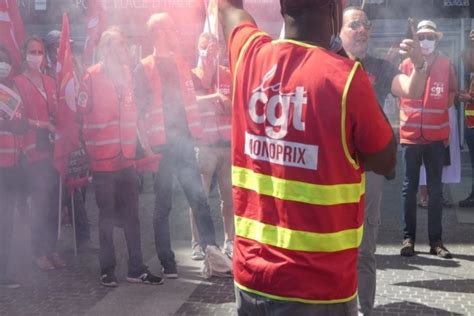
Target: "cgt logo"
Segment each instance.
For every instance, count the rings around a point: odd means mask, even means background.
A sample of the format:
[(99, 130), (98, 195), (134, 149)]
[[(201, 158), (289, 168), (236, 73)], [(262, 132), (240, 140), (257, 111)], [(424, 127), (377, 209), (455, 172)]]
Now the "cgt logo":
[(441, 98), (445, 91), (444, 83), (440, 82), (434, 82), (431, 87), (430, 90), (430, 96), (434, 98), (439, 99)]
[(302, 118), (303, 108), (307, 103), (306, 90), (301, 86), (297, 86), (294, 93), (283, 93), (280, 91), (281, 83), (270, 85), (269, 82), (274, 76), (277, 70), (277, 65), (274, 65), (270, 70), (263, 78), (260, 86), (254, 89), (249, 101), (248, 106), (249, 115), (253, 122), (257, 124), (266, 124), (265, 131), (267, 136), (273, 139), (282, 139), (287, 135), (289, 126), (293, 126), (296, 130), (305, 131), (305, 123)]

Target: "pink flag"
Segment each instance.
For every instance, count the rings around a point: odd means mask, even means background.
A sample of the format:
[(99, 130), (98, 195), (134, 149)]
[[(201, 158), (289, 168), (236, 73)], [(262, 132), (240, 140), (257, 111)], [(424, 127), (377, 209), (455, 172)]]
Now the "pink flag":
[(16, 0), (0, 0), (0, 44), (6, 48), (11, 54), (13, 65), (13, 74), (18, 74), (21, 70), (21, 53), (20, 48), (23, 43), (25, 36), (23, 23)]
[(72, 52), (70, 42), (69, 20), (66, 12), (63, 15), (61, 38), (59, 46), (56, 73), (58, 89), (58, 106), (56, 114), (57, 136), (54, 155), (55, 159), (55, 165), (59, 172), (63, 175), (65, 174), (70, 153), (79, 148), (79, 128), (76, 119), (76, 88), (74, 76), (74, 68)]
[(91, 64), (94, 60), (94, 52), (99, 42), (101, 34), (106, 29), (107, 25), (107, 21), (104, 0), (88, 0), (88, 6), (86, 16), (86, 37), (84, 51), (83, 56), (83, 60), (87, 63)]

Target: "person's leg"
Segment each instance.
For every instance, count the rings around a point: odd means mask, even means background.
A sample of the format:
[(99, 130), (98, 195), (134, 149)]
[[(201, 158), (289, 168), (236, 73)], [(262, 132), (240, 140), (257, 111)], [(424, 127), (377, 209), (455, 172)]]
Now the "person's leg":
[(0, 170), (0, 201), (1, 199), (0, 208), (0, 288), (5, 279), (6, 281), (8, 264), (9, 262), (12, 236), (13, 221), (16, 197), (16, 190), (11, 188), (11, 181), (14, 180), (14, 168), (2, 168)]
[(138, 176), (135, 170), (131, 168), (120, 171), (117, 180), (116, 201), (120, 215), (123, 220), (123, 226), (129, 256), (128, 267), (128, 276), (139, 276), (148, 269), (144, 264), (141, 248), (140, 226), (138, 210), (139, 210), (139, 202), (138, 198), (139, 194), (138, 180)]
[[(231, 247), (235, 236), (234, 217), (234, 213), (232, 201), (231, 167), (231, 152), (229, 147), (220, 147), (218, 153), (219, 160), (217, 168), (217, 173), (221, 203), (221, 212), (223, 220), (225, 243), (224, 251), (227, 247)], [(232, 254), (232, 250), (229, 254)]]
[[(46, 238), (47, 242), (46, 246), (47, 254), (49, 255), (56, 253), (57, 249), (58, 233), (58, 227), (59, 215), (58, 210), (60, 198), (59, 195), (59, 184), (60, 186), (59, 174), (54, 167), (51, 161), (47, 161), (44, 167), (44, 176), (43, 181), (47, 191), (47, 215)], [(55, 265), (57, 267), (61, 267), (65, 265), (63, 261), (61, 260), (55, 255), (52, 261), (56, 263), (56, 257), (58, 262)]]
[(365, 207), (365, 218), (363, 236), (362, 242), (359, 248), (358, 263), (358, 298), (361, 312), (365, 315), (371, 315), (373, 309), (376, 290), (376, 258), (375, 258), (377, 234), (380, 223), (380, 209), (382, 201), (383, 189), (385, 178), (372, 172), (366, 172)]
[(465, 131), (465, 140), (467, 145), (469, 149), (469, 153), (471, 166), (471, 190), (467, 198), (459, 202), (459, 206), (462, 207), (474, 207), (474, 128), (466, 128)]
[(113, 274), (115, 270), (116, 262), (113, 235), (113, 230), (116, 216), (115, 207), (116, 183), (116, 174), (113, 172), (96, 172), (93, 176), (93, 183), (97, 205), (99, 209), (99, 260), (101, 272), (101, 275), (108, 274)]
[(170, 151), (164, 152), (157, 172), (154, 176), (155, 207), (153, 219), (155, 244), (157, 255), (163, 268), (176, 268), (176, 264), (171, 246), (169, 224), (169, 216), (172, 206), (173, 181), (173, 177), (175, 166), (174, 158)]
[[(87, 211), (85, 206), (85, 202), (84, 195), (82, 190), (85, 190), (85, 187), (80, 189), (75, 189), (73, 193), (74, 205), (75, 220), (76, 228), (76, 237), (78, 245), (84, 244), (90, 241), (90, 222), (87, 215)], [(72, 199), (69, 193), (69, 201)]]
[(416, 216), (417, 210), (416, 201), (416, 197), (419, 181), (419, 172), (422, 161), (422, 155), (423, 145), (403, 145), (402, 149), (403, 151), (404, 177), (402, 191), (402, 222), (403, 238), (412, 240), (414, 243), (416, 240)]
[(442, 240), (442, 179), (442, 173), (444, 158), (444, 146), (442, 142), (434, 142), (426, 146), (427, 147), (423, 153), (423, 159), (425, 163), (427, 172), (427, 185), (429, 198), (428, 205), (428, 225), (429, 241), (431, 245)]
[(201, 245), (204, 251), (207, 245), (216, 245), (214, 227), (206, 194), (204, 190), (201, 178), (197, 164), (193, 146), (191, 142), (180, 144), (179, 157), (176, 157), (178, 165), (176, 169), (178, 179), (187, 198), (189, 204), (193, 211), (200, 238)]

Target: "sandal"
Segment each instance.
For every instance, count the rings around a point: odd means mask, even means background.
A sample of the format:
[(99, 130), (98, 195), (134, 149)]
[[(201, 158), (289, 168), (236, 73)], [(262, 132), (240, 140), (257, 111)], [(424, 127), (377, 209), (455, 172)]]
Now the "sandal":
[(428, 199), (420, 199), (420, 200), (417, 205), (421, 208), (425, 209), (428, 208)]

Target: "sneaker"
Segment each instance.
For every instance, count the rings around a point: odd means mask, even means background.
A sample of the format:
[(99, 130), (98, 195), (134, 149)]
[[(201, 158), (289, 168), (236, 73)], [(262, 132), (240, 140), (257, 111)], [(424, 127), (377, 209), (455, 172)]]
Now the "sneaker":
[(406, 257), (411, 257), (415, 255), (415, 249), (414, 251), (415, 246), (414, 241), (410, 239), (405, 239), (402, 244), (402, 247), (400, 251), (400, 255)]
[(20, 287), (20, 284), (10, 279), (6, 278), (2, 278), (1, 280), (0, 278), (0, 288), (9, 289), (15, 289)]
[(117, 279), (113, 273), (107, 273), (100, 276), (100, 284), (106, 287), (117, 287), (118, 285)]
[(452, 255), (446, 248), (443, 244), (442, 242), (437, 242), (430, 246), (430, 254), (436, 255), (441, 258), (446, 259), (452, 259), (453, 257)]
[(224, 242), (223, 253), (229, 257), (231, 260), (233, 256), (233, 240), (228, 240)]
[(459, 207), (466, 208), (470, 207), (474, 207), (474, 193), (471, 193), (467, 198), (459, 202)]
[(66, 266), (66, 262), (60, 257), (58, 253), (55, 252), (50, 255), (49, 258), (51, 262), (55, 268), (65, 268)]
[(34, 261), (38, 268), (39, 268), (42, 270), (48, 271), (53, 270), (56, 268), (47, 256), (40, 256), (34, 258)]
[(150, 273), (149, 271), (145, 271), (144, 273), (137, 277), (133, 277), (129, 276), (127, 277), (127, 281), (130, 283), (143, 284), (154, 285), (158, 285), (163, 284), (163, 279)]
[(204, 256), (205, 256), (203, 251), (201, 247), (198, 243), (193, 243), (192, 250), (191, 259), (197, 261), (204, 260)]
[(162, 272), (163, 270), (163, 276), (168, 279), (177, 279), (178, 277), (178, 275), (176, 265), (171, 265), (173, 266), (169, 266), (163, 267)]

